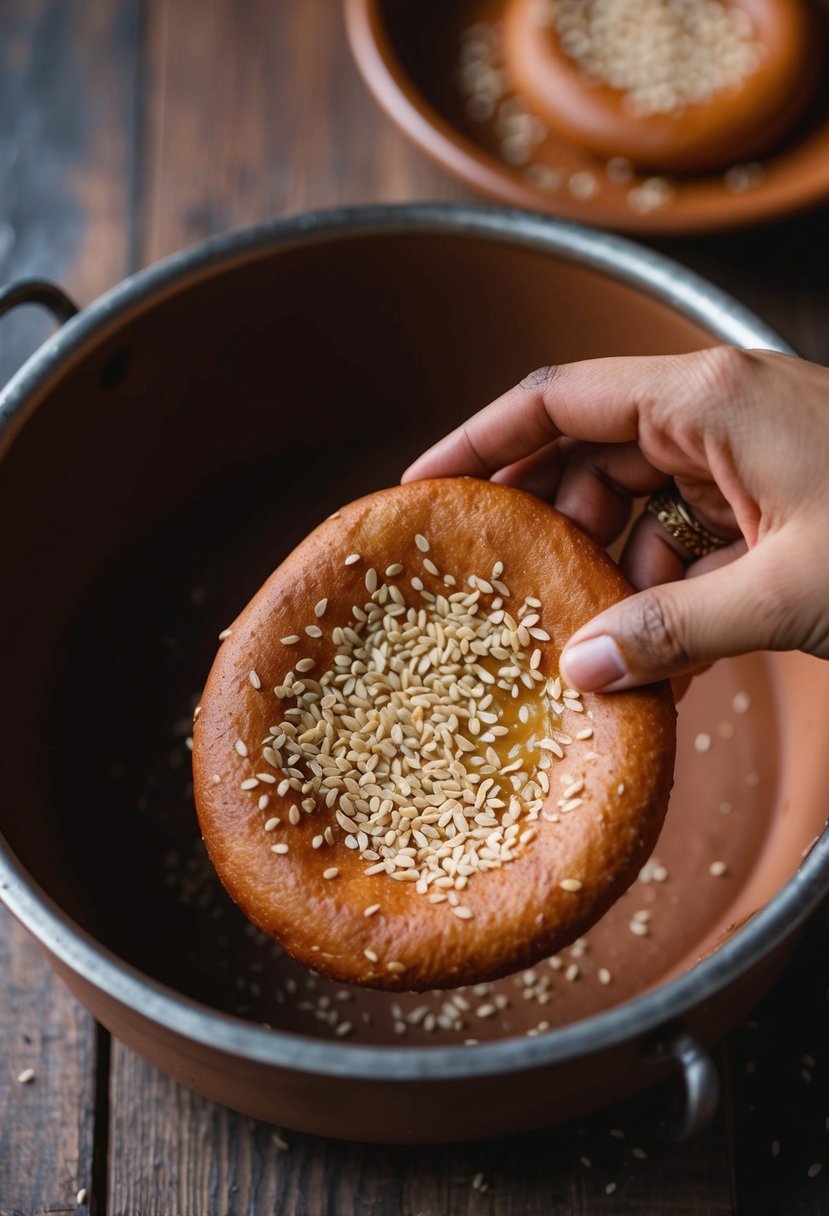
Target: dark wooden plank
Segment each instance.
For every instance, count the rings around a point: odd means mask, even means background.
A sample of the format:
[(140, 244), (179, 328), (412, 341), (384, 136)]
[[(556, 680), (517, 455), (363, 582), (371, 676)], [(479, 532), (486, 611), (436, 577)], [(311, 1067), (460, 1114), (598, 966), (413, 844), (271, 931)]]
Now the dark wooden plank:
[[(671, 1145), (662, 1137), (660, 1124), (671, 1087), (663, 1085), (584, 1122), (522, 1136), (469, 1144), (408, 1147), (343, 1143), (284, 1131), (276, 1142), (273, 1127), (247, 1119), (191, 1094), (117, 1044), (113, 1055), (113, 1193), (110, 1212), (164, 1216), (172, 1210), (184, 1216), (234, 1216), (241, 1213), (278, 1211), (281, 1216), (325, 1216), (350, 1212), (384, 1216), (462, 1216), (585, 1216), (628, 1209), (667, 1216), (725, 1216), (732, 1211), (723, 1118), (692, 1146)], [(482, 1192), (472, 1185), (480, 1172), (486, 1185)]]
[(375, 107), (352, 62), (345, 37), (339, 0), (303, 0), (302, 4), (256, 0), (240, 5), (231, 0), (151, 0), (148, 36), (150, 86), (141, 252), (143, 261), (150, 261), (214, 233), (305, 209), (365, 201), (388, 201), (419, 197), (461, 198), (469, 195), (410, 146)]
[[(92, 1189), (96, 1043), (94, 1022), (51, 972), (32, 940), (0, 909), (0, 1061), (0, 1215), (75, 1210), (78, 1189)], [(17, 1079), (28, 1069), (34, 1070), (34, 1079), (24, 1084)]]
[[(129, 268), (129, 186), (135, 73), (133, 52), (140, 0), (9, 0), (0, 10), (0, 284), (39, 275), (62, 282), (82, 303), (118, 281)], [(0, 1182), (0, 1214), (75, 1210), (77, 1192), (85, 1186), (92, 1195), (96, 1072), (108, 1054), (108, 1040), (52, 973), (31, 940), (7, 913), (0, 914)], [(37, 310), (27, 309), (0, 320), (0, 383), (4, 382), (52, 328), (51, 321)], [(35, 1069), (35, 1080), (24, 1086), (15, 1079), (27, 1066)]]

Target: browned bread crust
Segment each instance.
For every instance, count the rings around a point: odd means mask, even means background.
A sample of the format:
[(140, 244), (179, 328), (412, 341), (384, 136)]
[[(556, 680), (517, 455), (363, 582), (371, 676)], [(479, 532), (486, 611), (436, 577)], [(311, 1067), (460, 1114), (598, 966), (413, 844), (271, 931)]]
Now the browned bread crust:
[[(631, 591), (615, 565), (595, 543), (544, 502), (521, 491), (470, 478), (415, 482), (377, 493), (352, 503), (321, 525), (282, 563), (232, 625), (211, 669), (194, 729), (194, 781), (199, 820), (209, 854), (226, 889), (253, 922), (295, 958), (340, 981), (385, 988), (418, 990), (490, 980), (555, 952), (590, 927), (633, 881), (660, 834), (672, 780), (675, 746), (675, 709), (668, 685), (609, 695), (585, 695), (582, 702), (592, 715), (593, 738), (573, 741), (560, 764), (574, 777), (585, 774), (581, 806), (555, 823), (538, 818), (535, 838), (502, 868), (471, 876), (462, 898), (474, 917), (462, 921), (415, 890), (413, 883), (392, 881), (386, 874), (366, 875), (367, 861), (344, 845), (344, 834), (332, 811), (321, 805), (288, 827), (288, 811), (297, 794), (280, 797), (274, 784), (243, 791), (240, 784), (265, 767), (260, 746), (285, 709), (272, 692), (302, 655), (314, 658), (316, 676), (333, 665), (332, 627), (349, 623), (353, 605), (366, 603), (365, 571), (403, 564), (399, 584), (411, 600), (410, 579), (417, 574), (432, 593), (447, 593), (441, 578), (428, 574), (415, 534), (430, 538), (429, 558), (464, 585), (470, 572), (486, 577), (496, 561), (503, 561), (513, 606), (529, 596), (542, 600), (541, 623), (551, 640), (539, 642), (542, 672), (556, 676), (561, 648), (578, 626)], [(327, 597), (322, 638), (307, 637), (302, 627), (315, 622), (314, 605)], [(334, 846), (312, 849), (311, 840), (330, 824)], [(544, 810), (556, 808), (562, 790), (551, 769), (551, 791)], [(265, 833), (264, 824), (272, 815), (282, 819), (278, 832)], [(270, 851), (276, 837), (290, 844), (286, 855)], [(296, 633), (303, 641), (288, 648), (279, 639)], [(336, 881), (325, 880), (322, 872), (333, 865), (340, 871)], [(569, 892), (559, 884), (577, 878), (581, 889)], [(358, 552), (362, 561), (346, 567), (344, 558)], [(237, 739), (249, 745), (247, 758), (235, 749)], [(377, 902), (381, 910), (367, 918), (363, 910)], [(269, 796), (267, 810), (257, 809), (263, 791)], [(250, 683), (253, 670), (262, 684), (258, 690)]]

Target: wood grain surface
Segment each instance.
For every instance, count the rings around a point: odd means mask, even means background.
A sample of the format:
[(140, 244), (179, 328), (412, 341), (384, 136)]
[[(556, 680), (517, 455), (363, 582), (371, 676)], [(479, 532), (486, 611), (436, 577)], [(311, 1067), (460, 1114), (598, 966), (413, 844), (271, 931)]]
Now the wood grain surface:
[[(411, 1149), (340, 1143), (271, 1129), (195, 1096), (108, 1038), (55, 979), (22, 929), (0, 914), (0, 1216), (92, 1209), (102, 1216), (222, 1216), (278, 1212), (282, 1216), (541, 1216), (629, 1211), (654, 1216), (746, 1213), (750, 1216), (829, 1213), (829, 916), (817, 917), (783, 979), (749, 1024), (734, 1034), (719, 1052), (726, 1098), (712, 1127), (694, 1145), (676, 1146), (663, 1139), (661, 1124), (677, 1090), (670, 1082), (580, 1124), (488, 1143)], [(0, 7), (0, 282), (39, 273), (60, 281), (84, 303), (137, 267), (208, 235), (302, 209), (363, 201), (468, 197), (462, 189), (414, 151), (375, 108), (351, 63), (336, 0), (6, 0)], [(829, 214), (827, 210), (758, 231), (658, 246), (738, 295), (807, 356), (829, 363)], [(0, 321), (0, 378), (5, 379), (49, 329), (44, 317), (23, 315)], [(29, 1085), (16, 1079), (27, 1066), (37, 1074)]]

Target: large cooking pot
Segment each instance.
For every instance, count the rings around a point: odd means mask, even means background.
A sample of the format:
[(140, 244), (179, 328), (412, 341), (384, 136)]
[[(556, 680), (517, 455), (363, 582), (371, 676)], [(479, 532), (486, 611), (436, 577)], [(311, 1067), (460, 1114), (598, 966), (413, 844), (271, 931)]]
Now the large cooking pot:
[[(548, 971), (464, 995), (441, 1023), (442, 995), (425, 1014), (386, 995), (329, 989), (260, 939), (215, 885), (200, 849), (188, 784), (187, 723), (216, 645), (216, 635), (293, 543), (343, 500), (394, 482), (408, 459), (466, 415), (539, 364), (609, 354), (685, 351), (718, 342), (787, 349), (759, 320), (686, 270), (625, 241), (577, 226), (490, 208), (415, 205), (312, 214), (210, 241), (142, 271), (70, 319), (72, 304), (49, 284), (21, 284), (3, 297), (2, 310), (30, 299), (52, 308), (63, 326), (27, 362), (2, 393), (2, 635), (6, 640), (2, 700), (6, 787), (0, 813), (0, 896), (88, 1009), (127, 1044), (190, 1087), (252, 1115), (325, 1135), (384, 1141), (430, 1141), (492, 1136), (580, 1115), (682, 1067), (687, 1084), (686, 1132), (705, 1118), (716, 1098), (716, 1076), (704, 1048), (740, 1020), (773, 980), (826, 886), (829, 862), (822, 763), (829, 741), (825, 705), (829, 667), (800, 655), (756, 657), (722, 665), (700, 680), (681, 710), (677, 789), (660, 849), (664, 884), (639, 885), (592, 935), (572, 983), (572, 960), (553, 960)], [(655, 910), (652, 933), (629, 934), (627, 921), (646, 896)], [(728, 853), (728, 874), (709, 878), (712, 849)]]

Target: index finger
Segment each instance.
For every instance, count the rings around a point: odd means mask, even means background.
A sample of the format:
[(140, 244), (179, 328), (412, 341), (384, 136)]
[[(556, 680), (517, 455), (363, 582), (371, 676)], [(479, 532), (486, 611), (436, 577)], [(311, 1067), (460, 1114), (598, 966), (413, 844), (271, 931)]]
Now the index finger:
[(487, 478), (498, 470), (528, 456), (560, 436), (605, 443), (624, 443), (638, 439), (641, 407), (657, 398), (675, 398), (681, 388), (684, 394), (690, 379), (688, 361), (700, 358), (699, 352), (689, 355), (610, 357), (543, 368), (533, 373), (462, 424), (419, 457), (403, 474), (402, 482), (434, 477), (468, 475)]

